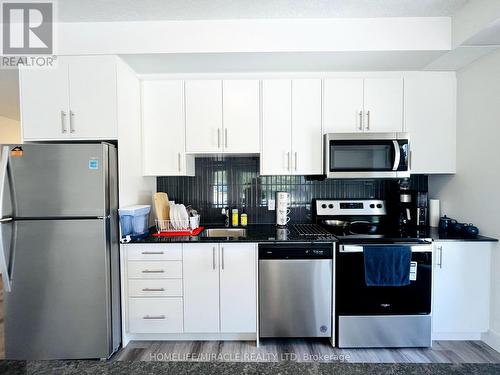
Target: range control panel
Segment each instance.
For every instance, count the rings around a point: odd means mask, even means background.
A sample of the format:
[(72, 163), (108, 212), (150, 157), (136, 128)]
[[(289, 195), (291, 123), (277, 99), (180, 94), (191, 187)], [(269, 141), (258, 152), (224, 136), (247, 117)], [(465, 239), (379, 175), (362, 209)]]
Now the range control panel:
[(382, 200), (316, 200), (316, 211), (318, 216), (334, 216), (357, 215), (386, 215), (386, 202)]

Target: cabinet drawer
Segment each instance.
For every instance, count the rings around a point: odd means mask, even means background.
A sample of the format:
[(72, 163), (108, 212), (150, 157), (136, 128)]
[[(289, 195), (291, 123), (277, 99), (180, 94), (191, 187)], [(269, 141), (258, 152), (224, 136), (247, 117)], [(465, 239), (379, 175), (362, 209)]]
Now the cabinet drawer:
[(128, 281), (128, 290), (129, 296), (134, 297), (142, 297), (146, 296), (159, 297), (182, 297), (182, 279), (156, 279), (146, 280), (132, 279)]
[(162, 279), (178, 279), (182, 278), (182, 261), (128, 261), (128, 278), (134, 278), (145, 279), (149, 278)]
[(134, 333), (178, 333), (183, 332), (183, 305), (182, 298), (129, 298), (129, 332)]
[(128, 260), (182, 260), (182, 244), (151, 245), (134, 244), (127, 247), (127, 252)]

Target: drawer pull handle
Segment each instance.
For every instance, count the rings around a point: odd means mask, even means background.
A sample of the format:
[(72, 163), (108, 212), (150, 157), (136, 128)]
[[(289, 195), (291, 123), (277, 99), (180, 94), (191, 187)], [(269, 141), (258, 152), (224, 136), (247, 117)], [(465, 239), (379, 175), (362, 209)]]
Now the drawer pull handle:
[(143, 251), (142, 254), (145, 255), (162, 255), (165, 253), (162, 251), (155, 252), (151, 251)]
[(163, 288), (145, 288), (143, 289), (142, 290), (142, 291), (147, 292), (161, 292), (166, 290)]
[(155, 316), (151, 316), (147, 315), (142, 318), (145, 320), (163, 320), (167, 318), (163, 315)]
[(166, 271), (162, 270), (143, 270), (142, 273), (163, 273)]

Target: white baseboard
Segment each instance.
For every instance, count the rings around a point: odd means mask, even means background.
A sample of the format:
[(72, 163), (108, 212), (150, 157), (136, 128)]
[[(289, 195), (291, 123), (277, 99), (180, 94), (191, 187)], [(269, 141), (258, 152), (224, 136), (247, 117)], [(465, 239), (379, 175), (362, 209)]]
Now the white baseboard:
[(500, 333), (496, 332), (492, 330), (489, 330), (489, 331), (483, 334), (482, 335), (482, 341), (486, 343), (489, 346), (498, 352), (500, 352)]
[(433, 332), (432, 336), (432, 340), (435, 341), (477, 341), (482, 339), (481, 333), (470, 332), (462, 333), (439, 332)]

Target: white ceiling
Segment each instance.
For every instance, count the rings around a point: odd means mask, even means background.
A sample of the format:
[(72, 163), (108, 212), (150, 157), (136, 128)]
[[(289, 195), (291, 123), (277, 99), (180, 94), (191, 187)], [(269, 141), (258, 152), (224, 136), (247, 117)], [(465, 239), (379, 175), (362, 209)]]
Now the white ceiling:
[(65, 22), (96, 22), (121, 21), (220, 19), (261, 18), (301, 18), (396, 17), (427, 17), (450, 16), (470, 0), (166, 0), (58, 0), (58, 19)]

